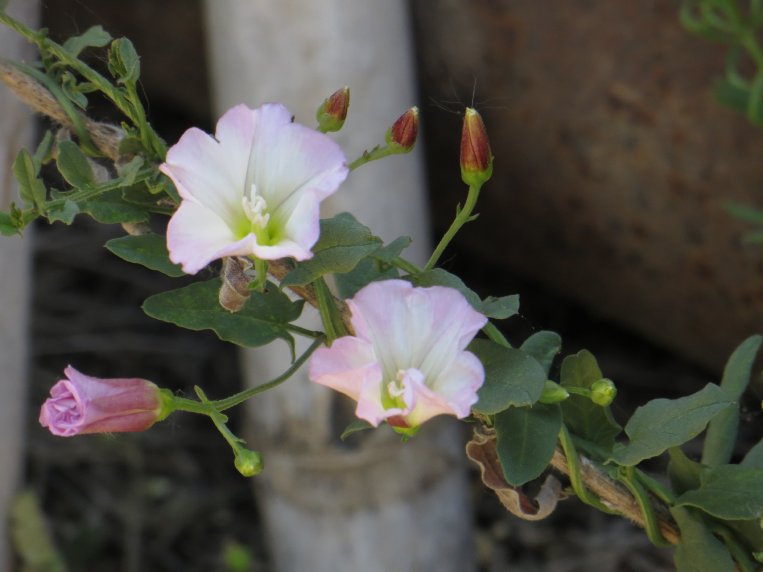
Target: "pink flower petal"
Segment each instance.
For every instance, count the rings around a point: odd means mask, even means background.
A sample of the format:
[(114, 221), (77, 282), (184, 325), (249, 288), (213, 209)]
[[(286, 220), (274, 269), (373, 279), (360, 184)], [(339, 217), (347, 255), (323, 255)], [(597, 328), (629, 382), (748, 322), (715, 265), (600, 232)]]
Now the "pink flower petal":
[(279, 104), (268, 104), (254, 110), (240, 104), (229, 110), (218, 121), (215, 138), (197, 129), (189, 129), (169, 151), (160, 169), (173, 180), (183, 201), (168, 227), (167, 238), (172, 261), (182, 264), (185, 272), (194, 273), (213, 260), (230, 255), (253, 256), (263, 259), (290, 257), (300, 260), (308, 259), (319, 234), (319, 202), (338, 188), (348, 174), (344, 154), (336, 143), (324, 134), (295, 123), (287, 109)]
[[(310, 379), (334, 387), (358, 401), (356, 414), (375, 425), (385, 419), (396, 426), (414, 428), (434, 416), (447, 414), (462, 418), (470, 414), (471, 406), (478, 401), (477, 391), (484, 381), (484, 368), (475, 355), (463, 350), (487, 319), (474, 310), (457, 290), (444, 287), (418, 288), (403, 280), (387, 280), (370, 284), (362, 289), (347, 303), (352, 313), (352, 324), (357, 337), (342, 338), (341, 351), (323, 350), (312, 359), (319, 359), (320, 367), (315, 370), (311, 364)], [(331, 371), (333, 376), (342, 381), (329, 384), (321, 380), (320, 371)], [(366, 374), (370, 363), (377, 363), (373, 378)]]
[(350, 336), (345, 336), (334, 341), (331, 347), (317, 349), (309, 362), (309, 377), (315, 382), (332, 388), (356, 400), (359, 398), (364, 380), (368, 379), (377, 382), (381, 381), (381, 371), (375, 359), (371, 345), (364, 341)]

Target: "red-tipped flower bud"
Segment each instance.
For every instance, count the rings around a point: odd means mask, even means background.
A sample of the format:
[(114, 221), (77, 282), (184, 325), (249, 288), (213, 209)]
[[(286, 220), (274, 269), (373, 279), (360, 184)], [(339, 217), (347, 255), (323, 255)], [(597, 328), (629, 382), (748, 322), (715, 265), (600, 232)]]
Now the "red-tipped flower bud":
[(346, 118), (350, 101), (350, 89), (346, 86), (335, 92), (321, 104), (317, 112), (316, 117), (318, 124), (318, 130), (324, 133), (338, 131), (342, 128)]
[(398, 153), (406, 153), (410, 151), (414, 148), (418, 134), (419, 124), (419, 113), (418, 108), (414, 106), (409, 109), (402, 115), (398, 118), (386, 134), (386, 139), (387, 145)]
[(484, 123), (479, 113), (474, 108), (466, 108), (463, 125), (461, 141), (460, 160), (462, 179), (469, 186), (480, 186), (490, 179), (493, 169), (493, 157)]

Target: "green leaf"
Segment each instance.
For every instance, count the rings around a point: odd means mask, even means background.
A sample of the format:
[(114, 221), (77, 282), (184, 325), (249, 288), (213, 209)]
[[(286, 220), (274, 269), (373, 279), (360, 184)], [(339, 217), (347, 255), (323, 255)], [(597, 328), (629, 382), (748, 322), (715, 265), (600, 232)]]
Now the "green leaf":
[(84, 212), (88, 214), (97, 221), (104, 224), (114, 224), (126, 222), (144, 222), (148, 220), (149, 216), (147, 212), (142, 208), (134, 204), (126, 203), (122, 200), (122, 193), (120, 189), (115, 190), (104, 193), (93, 199), (80, 204), (80, 209)]
[(402, 251), (409, 247), (412, 242), (411, 238), (407, 236), (400, 236), (388, 244), (378, 249), (372, 254), (373, 258), (383, 262), (390, 263), (402, 253)]
[(150, 234), (145, 235), (126, 236), (110, 240), (104, 245), (109, 251), (126, 261), (142, 265), (149, 269), (157, 271), (171, 277), (179, 277), (185, 275), (179, 265), (174, 264), (170, 261), (164, 235)]
[(741, 220), (759, 225), (763, 225), (763, 211), (744, 204), (731, 202), (723, 205), (724, 209), (730, 214)]
[(255, 347), (265, 345), (279, 338), (284, 340), (293, 348), (294, 341), (287, 326), (289, 322), (296, 320), (301, 313), (303, 301), (293, 302), (273, 284), (269, 283), (264, 293), (254, 291), (242, 309), (236, 313), (230, 313), (221, 307), (218, 300), (218, 295), (221, 284), (219, 278), (203, 282), (195, 283), (186, 287), (151, 296), (143, 303), (143, 309), (146, 314), (156, 319), (173, 323), (180, 327), (196, 331), (209, 329), (215, 332), (220, 339), (247, 347)]
[(406, 277), (406, 279), (412, 282), (415, 286), (426, 287), (438, 285), (454, 288), (463, 294), (472, 307), (479, 311), (482, 306), (482, 302), (477, 294), (466, 286), (460, 278), (440, 268), (436, 268), (431, 270), (419, 273), (415, 275)]
[(75, 217), (80, 211), (78, 205), (73, 201), (67, 198), (63, 204), (63, 205), (49, 209), (46, 215), (50, 223), (57, 222), (61, 222), (67, 225), (71, 225)]
[(344, 430), (340, 436), (340, 440), (344, 441), (348, 437), (353, 434), (358, 432), (375, 428), (368, 421), (361, 419), (357, 419), (349, 424)]
[(561, 350), (562, 341), (560, 335), (554, 332), (545, 330), (537, 332), (526, 339), (521, 346), (520, 349), (534, 357), (544, 368), (547, 376), (551, 368), (554, 359)]
[(108, 67), (111, 74), (118, 79), (119, 83), (134, 84), (138, 79), (140, 75), (140, 59), (131, 41), (126, 38), (118, 38), (111, 43), (108, 60)]
[(677, 446), (691, 439), (700, 433), (711, 419), (731, 404), (723, 391), (716, 384), (707, 384), (703, 389), (689, 396), (677, 399), (655, 399), (638, 408), (626, 425), (625, 430), (631, 441), (626, 445), (616, 445), (611, 459), (622, 465), (633, 466), (645, 459), (656, 457), (669, 448)]
[(484, 315), (489, 318), (499, 320), (506, 319), (517, 314), (519, 311), (520, 302), (519, 295), (514, 295), (496, 297), (490, 296), (485, 299), (478, 310)]
[(63, 48), (73, 56), (76, 57), (85, 49), (89, 47), (101, 48), (107, 45), (111, 40), (111, 36), (99, 25), (90, 28), (80, 35), (69, 38), (63, 43)]
[(339, 274), (335, 274), (335, 282), (339, 296), (343, 299), (351, 298), (361, 289), (372, 282), (399, 277), (399, 273), (396, 267), (391, 267), (383, 268), (385, 265), (377, 260), (372, 256), (361, 260), (354, 269), (347, 273)]
[(52, 133), (48, 129), (45, 133), (37, 147), (33, 156), (35, 164), (39, 165), (46, 164), (51, 158), (55, 141)]
[(91, 187), (94, 182), (94, 177), (92, 168), (85, 155), (77, 145), (71, 141), (64, 141), (58, 142), (58, 156), (56, 162), (58, 170), (66, 181), (73, 187), (79, 189)]
[(675, 506), (693, 506), (716, 517), (726, 520), (746, 520), (763, 518), (763, 469), (746, 467), (738, 465), (722, 465), (703, 470), (701, 476), (701, 484), (699, 488), (685, 492), (675, 500)]
[(557, 405), (537, 404), (530, 408), (511, 408), (496, 415), (495, 424), (497, 439), (496, 449), (506, 480), (510, 485), (519, 486), (539, 476), (547, 466), (555, 449), (562, 421), (561, 411)]
[(87, 109), (88, 102), (87, 98), (79, 89), (76, 77), (71, 73), (66, 71), (61, 78), (61, 89), (65, 95), (69, 99), (84, 111)]
[(673, 447), (668, 450), (670, 458), (667, 470), (673, 491), (677, 494), (681, 494), (689, 490), (695, 489), (699, 487), (701, 482), (700, 475), (703, 467), (700, 463), (690, 460), (679, 447)]
[(544, 369), (532, 356), (518, 349), (506, 348), (486, 339), (476, 339), (468, 347), (481, 361), (485, 369), (485, 382), (478, 392), (479, 400), (473, 407), (475, 411), (487, 415), (493, 415), (511, 407), (534, 405), (542, 393), (546, 377)]
[(122, 187), (128, 187), (133, 185), (138, 174), (144, 163), (143, 157), (136, 156), (127, 163), (118, 167), (118, 173), (122, 180)]
[(741, 463), (741, 466), (755, 468), (763, 469), (763, 440), (761, 440), (748, 451)]
[(9, 214), (4, 212), (0, 212), (0, 235), (6, 236), (10, 236), (14, 235), (19, 234), (19, 230), (14, 223), (12, 218)]
[[(608, 407), (602, 407), (593, 403), (586, 396), (572, 395), (562, 403), (562, 410), (565, 422), (576, 435), (594, 443), (606, 450), (611, 450), (615, 443), (615, 438), (621, 433), (621, 427), (614, 419)], [(590, 389), (593, 384), (603, 378), (602, 373), (594, 356), (585, 349), (574, 355), (567, 356), (562, 363), (560, 374), (560, 382), (563, 387), (576, 387)]]
[(40, 164), (30, 154), (26, 149), (22, 149), (18, 154), (14, 162), (12, 170), (19, 185), (19, 194), (26, 207), (36, 206), (41, 211), (43, 211), (47, 193), (45, 186), (38, 176), (40, 168)]
[(678, 507), (672, 507), (670, 511), (681, 531), (681, 538), (674, 555), (674, 561), (678, 572), (734, 572), (735, 568), (733, 560), (723, 543), (713, 535), (705, 522), (697, 515), (686, 509)]
[(351, 271), (361, 260), (381, 247), (381, 240), (372, 234), (369, 228), (359, 223), (350, 213), (341, 213), (330, 219), (320, 220), (320, 237), (313, 249), (314, 256), (310, 259), (297, 264), (295, 269), (286, 276), (281, 282), (282, 287), (307, 284), (328, 273), (345, 273)]
[(717, 466), (730, 462), (733, 452), (738, 430), (740, 414), (738, 402), (748, 385), (754, 361), (763, 340), (760, 335), (754, 335), (745, 340), (732, 354), (725, 367), (720, 386), (729, 401), (735, 402), (735, 405), (729, 407), (718, 414), (708, 425), (702, 457), (702, 463), (708, 466)]

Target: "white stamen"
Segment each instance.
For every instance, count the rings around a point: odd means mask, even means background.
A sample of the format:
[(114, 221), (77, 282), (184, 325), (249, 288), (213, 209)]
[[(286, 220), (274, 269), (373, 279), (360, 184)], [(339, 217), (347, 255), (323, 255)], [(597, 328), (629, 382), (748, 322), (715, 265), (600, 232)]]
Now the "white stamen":
[(406, 374), (404, 370), (398, 370), (395, 381), (390, 381), (387, 386), (387, 389), (390, 396), (394, 398), (400, 397), (404, 395), (406, 389), (405, 378)]
[(242, 197), (242, 206), (245, 214), (252, 224), (260, 228), (264, 228), (268, 223), (271, 215), (267, 212), (267, 204), (264, 198), (256, 193), (256, 186), (252, 183), (249, 197), (246, 196)]

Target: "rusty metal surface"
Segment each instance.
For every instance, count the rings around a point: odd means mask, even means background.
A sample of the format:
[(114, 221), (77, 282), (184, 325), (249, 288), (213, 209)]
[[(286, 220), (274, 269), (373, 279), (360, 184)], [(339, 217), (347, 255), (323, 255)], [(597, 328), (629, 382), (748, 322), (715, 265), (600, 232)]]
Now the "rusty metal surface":
[[(743, 117), (721, 106), (712, 96), (712, 83), (723, 67), (723, 48), (688, 35), (677, 23), (677, 3), (667, 0), (623, 3), (600, 0), (472, 0), (418, 1), (412, 4), (417, 26), (423, 94), (443, 101), (459, 92), (468, 104), (474, 77), (478, 82), (477, 99), (489, 101), (483, 110), (496, 157), (494, 178), (482, 194), (480, 223), (464, 233), (461, 244), (479, 257), (535, 279), (705, 365), (718, 369), (733, 348), (747, 335), (763, 330), (763, 247), (740, 246), (740, 236), (747, 227), (724, 212), (722, 204), (734, 200), (763, 208), (763, 131), (748, 125)], [(456, 122), (430, 122), (428, 136), (435, 217), (440, 229), (449, 223), (455, 202), (463, 197), (456, 170), (436, 169), (445, 157), (454, 157)]]

